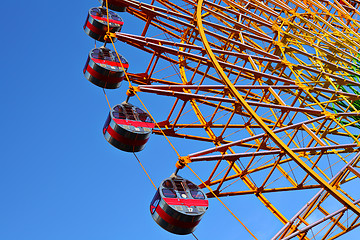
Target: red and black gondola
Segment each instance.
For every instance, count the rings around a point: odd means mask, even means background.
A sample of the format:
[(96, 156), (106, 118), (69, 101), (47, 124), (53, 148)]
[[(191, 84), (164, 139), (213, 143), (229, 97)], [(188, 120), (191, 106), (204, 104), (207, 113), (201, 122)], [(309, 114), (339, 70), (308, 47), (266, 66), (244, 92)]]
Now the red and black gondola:
[(189, 234), (193, 232), (208, 208), (208, 201), (204, 192), (196, 185), (190, 181), (174, 174), (169, 178), (165, 179), (161, 184), (156, 193), (150, 205), (150, 211), (152, 216), (156, 223), (169, 232), (181, 235)]
[(145, 146), (151, 134), (154, 127), (154, 123), (148, 114), (141, 109), (129, 103), (124, 102), (124, 103), (114, 106), (107, 119), (104, 125), (103, 129), (103, 133), (107, 141), (115, 147), (121, 150), (128, 152), (138, 152), (142, 150)]
[(122, 81), (125, 77), (125, 72), (128, 69), (129, 65), (126, 59), (120, 54), (118, 59), (116, 52), (104, 47), (100, 47), (91, 50), (88, 57), (87, 61), (83, 70), (85, 77), (92, 83), (100, 87), (108, 89), (114, 89), (119, 87)]
[[(85, 23), (84, 25), (84, 29), (87, 34), (94, 39), (98, 41), (105, 42), (111, 42), (111, 40), (105, 37), (108, 29), (107, 16), (107, 12), (105, 8), (99, 7), (95, 7), (90, 9)], [(109, 11), (108, 15), (109, 17), (109, 31), (113, 33), (120, 32), (122, 27), (124, 23), (121, 17), (115, 12)], [(117, 40), (114, 36), (112, 39), (113, 43)]]
[[(126, 10), (126, 5), (122, 2), (124, 1), (118, 0), (108, 0), (108, 8), (115, 11), (120, 12), (125, 12)], [(106, 6), (106, 1), (104, 0), (100, 0), (100, 3), (104, 6)]]

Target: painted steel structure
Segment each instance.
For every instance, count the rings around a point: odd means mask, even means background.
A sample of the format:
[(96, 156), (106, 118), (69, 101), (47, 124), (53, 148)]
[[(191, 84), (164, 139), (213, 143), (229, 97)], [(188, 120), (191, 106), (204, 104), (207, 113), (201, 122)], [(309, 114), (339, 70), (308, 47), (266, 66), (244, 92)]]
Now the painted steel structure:
[[(206, 180), (200, 187), (210, 186), (212, 191), (206, 194), (209, 198), (231, 196), (240, 200), (242, 195), (254, 195), (285, 226), (271, 239), (334, 239), (358, 227), (360, 223), (359, 161), (360, 115), (360, 56), (359, 10), (360, 0), (315, 0), (309, 1), (287, 0), (219, 0), (215, 1), (199, 0), (195, 1), (187, 0), (178, 1), (158, 0), (147, 3), (130, 0), (109, 0), (110, 4), (120, 4), (129, 13), (145, 22), (138, 35), (123, 33), (108, 33), (109, 37), (113, 37), (149, 54), (149, 62), (142, 73), (128, 73), (131, 82), (136, 85), (131, 90), (167, 97), (174, 104), (167, 110), (167, 116), (159, 121), (153, 132), (176, 138), (184, 138), (188, 142), (196, 141), (207, 147), (179, 158), (178, 166), (197, 164), (206, 164), (207, 168), (199, 174)], [(293, 192), (314, 190), (318, 192), (293, 216), (287, 216), (277, 208), (276, 203), (268, 200), (267, 194)]]

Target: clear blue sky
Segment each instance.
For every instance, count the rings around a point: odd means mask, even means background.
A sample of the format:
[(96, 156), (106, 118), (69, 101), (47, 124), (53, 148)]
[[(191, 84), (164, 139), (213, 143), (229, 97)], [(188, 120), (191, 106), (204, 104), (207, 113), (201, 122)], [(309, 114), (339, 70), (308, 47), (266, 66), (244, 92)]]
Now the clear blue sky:
[[(0, 240), (105, 240), (128, 239), (195, 239), (191, 236), (177, 236), (162, 230), (153, 220), (149, 212), (149, 204), (156, 191), (147, 178), (132, 154), (119, 151), (108, 144), (103, 137), (101, 129), (108, 113), (108, 107), (101, 89), (88, 82), (84, 77), (82, 71), (88, 53), (93, 47), (94, 41), (84, 33), (82, 27), (87, 15), (88, 8), (100, 5), (96, 0), (60, 1), (27, 1), (22, 0), (14, 2), (3, 1), (1, 30), (2, 55), (0, 59), (2, 73), (1, 82), (0, 104), (2, 112), (0, 120)], [(223, 199), (259, 239), (268, 239), (278, 231), (281, 225), (254, 196)], [(211, 199), (209, 209), (194, 234), (201, 240), (208, 239), (252, 239), (238, 222), (215, 199)], [(157, 185), (175, 170), (176, 155), (162, 137), (153, 135), (144, 151), (137, 154)], [(130, 72), (139, 72), (148, 59), (131, 53), (131, 48), (121, 43), (117, 43), (117, 47), (130, 63)], [(123, 13), (124, 24), (123, 32), (135, 33), (140, 23), (127, 14)], [(125, 98), (126, 83), (120, 89), (111, 91), (110, 99), (113, 104), (122, 102)], [(269, 197), (280, 207), (286, 208), (291, 205), (299, 208), (304, 203), (291, 203), (283, 201), (281, 196), (275, 195)], [(356, 230), (342, 239), (360, 239), (360, 232)], [(194, 175), (185, 170), (179, 174), (198, 183)], [(174, 140), (181, 150), (187, 148), (186, 142)], [(144, 94), (144, 99), (149, 105), (152, 96)], [(297, 209), (288, 209), (289, 218)], [(156, 111), (161, 111), (161, 106), (151, 106)]]

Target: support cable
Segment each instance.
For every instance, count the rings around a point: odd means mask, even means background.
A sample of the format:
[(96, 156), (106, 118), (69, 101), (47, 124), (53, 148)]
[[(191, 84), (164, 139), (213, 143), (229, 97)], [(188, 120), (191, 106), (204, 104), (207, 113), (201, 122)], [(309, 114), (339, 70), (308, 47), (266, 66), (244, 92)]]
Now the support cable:
[(110, 33), (109, 18), (108, 2), (108, 0), (106, 0), (106, 5), (107, 19), (107, 33)]
[(106, 93), (104, 88), (103, 87), (103, 91), (108, 105), (111, 113), (112, 109), (110, 104)]
[[(137, 96), (137, 97), (140, 102), (146, 111), (154, 122), (157, 127), (158, 128), (169, 143), (173, 149), (176, 153), (179, 158), (180, 156), (180, 155), (163, 131), (158, 124), (145, 105), (140, 98), (136, 92), (133, 93)], [(116, 49), (115, 45), (111, 38), (110, 37), (111, 42), (116, 53), (123, 71), (124, 71), (125, 75), (126, 78), (129, 84), (129, 88), (132, 88), (132, 85), (129, 78), (127, 73), (124, 68), (118, 53)]]
[[(249, 233), (254, 239), (258, 240), (255, 236), (240, 220), (225, 204), (225, 203), (221, 201), (207, 184), (205, 184), (203, 180), (185, 163), (185, 164), (191, 171), (202, 183), (228, 211), (236, 218), (239, 222)], [(179, 153), (171, 142), (166, 135), (162, 130), (142, 101), (136, 92), (134, 92), (138, 99), (158, 128), (176, 153), (179, 158), (181, 157)], [(129, 88), (132, 88), (132, 86), (129, 78), (127, 73), (124, 68), (114, 43), (111, 37), (109, 37), (120, 63), (121, 67), (125, 74), (125, 76), (129, 84)], [(156, 185), (154, 183), (137, 156), (136, 155), (134, 151), (133, 153), (134, 155), (144, 171), (154, 187), (157, 189)], [(110, 35), (109, 28), (108, 6), (108, 0), (106, 0), (107, 11), (107, 15), (108, 29), (107, 35)], [(198, 238), (192, 233), (193, 236), (198, 240)], [(105, 96), (108, 102), (108, 100), (106, 94), (105, 95)], [(104, 92), (105, 94), (105, 89)]]
[(135, 153), (134, 151), (133, 153), (134, 155), (140, 165), (147, 176), (154, 187), (156, 189), (157, 189), (156, 185), (154, 183), (148, 173), (144, 167)]
[(196, 240), (198, 240), (198, 239), (192, 231), (192, 234)]
[(195, 173), (193, 169), (188, 166), (189, 165), (185, 163), (185, 166), (189, 168), (190, 170), (201, 182), (213, 195), (230, 213), (233, 217), (237, 218), (236, 219), (246, 230), (254, 239), (258, 240), (255, 236), (245, 225), (230, 209), (226, 206), (224, 202), (220, 200), (220, 199), (212, 190), (199, 176)]

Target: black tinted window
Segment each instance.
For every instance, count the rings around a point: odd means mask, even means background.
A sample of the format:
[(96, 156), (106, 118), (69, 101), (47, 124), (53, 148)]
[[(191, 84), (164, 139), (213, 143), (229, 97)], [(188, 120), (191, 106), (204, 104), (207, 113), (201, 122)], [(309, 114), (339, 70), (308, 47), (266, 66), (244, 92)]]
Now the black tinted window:
[(198, 186), (189, 181), (186, 181), (186, 183), (189, 189), (198, 189)]
[(205, 199), (205, 197), (203, 193), (201, 191), (197, 190), (191, 190), (190, 192), (192, 197), (195, 199)]
[(174, 190), (172, 189), (166, 189), (166, 188), (162, 190), (163, 195), (167, 198), (176, 198), (176, 194)]
[(170, 180), (166, 180), (163, 184), (163, 187), (168, 188), (173, 188), (173, 186)]

